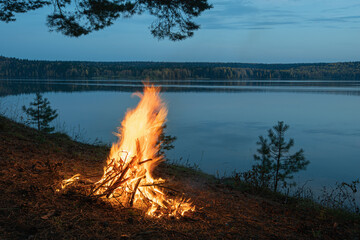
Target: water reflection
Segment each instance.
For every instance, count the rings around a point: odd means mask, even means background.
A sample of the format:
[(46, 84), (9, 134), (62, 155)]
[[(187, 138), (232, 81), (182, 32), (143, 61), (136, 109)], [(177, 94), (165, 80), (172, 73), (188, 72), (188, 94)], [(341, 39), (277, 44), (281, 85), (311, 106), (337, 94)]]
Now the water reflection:
[[(181, 157), (199, 165), (205, 171), (215, 175), (218, 170), (221, 174), (230, 173), (236, 169), (243, 171), (248, 170), (253, 162), (252, 157), (256, 150), (256, 142), (259, 135), (266, 135), (266, 131), (280, 120), (290, 125), (288, 136), (295, 139), (295, 149), (304, 148), (306, 156), (311, 162), (307, 170), (296, 176), (300, 180), (312, 179), (318, 186), (341, 181), (350, 181), (359, 177), (360, 161), (360, 113), (359, 82), (349, 81), (272, 81), (272, 85), (267, 81), (227, 81), (226, 84), (238, 84), (237, 86), (221, 85), (220, 81), (214, 81), (212, 86), (201, 85), (210, 81), (185, 81), (190, 83), (180, 85), (173, 81), (169, 81), (163, 85), (164, 97), (169, 107), (168, 133), (178, 137), (175, 149), (167, 154), (170, 158), (177, 159)], [(86, 137), (92, 139), (99, 138), (105, 142), (111, 142), (115, 140), (113, 133), (119, 125), (127, 109), (135, 106), (138, 102), (137, 98), (131, 98), (131, 92), (143, 90), (141, 81), (109, 81), (105, 82), (93, 81), (58, 81), (54, 82), (44, 81), (10, 81), (0, 81), (1, 95), (30, 93), (23, 95), (2, 97), (1, 102), (8, 106), (17, 102), (18, 109), (31, 101), (37, 91), (48, 92), (43, 95), (49, 99), (53, 107), (59, 110), (60, 121), (65, 123), (70, 129), (79, 125), (86, 130)]]
[[(162, 87), (162, 92), (226, 92), (230, 93), (245, 92), (297, 92), (320, 93), (354, 95), (360, 95), (360, 81), (299, 81), (271, 80), (273, 81), (255, 80), (248, 81), (240, 80), (175, 80), (170, 80), (166, 81), (151, 81), (152, 84)], [(65, 92), (98, 91), (110, 91), (129, 92), (142, 91), (143, 82), (139, 80), (0, 80), (0, 96), (39, 92)]]

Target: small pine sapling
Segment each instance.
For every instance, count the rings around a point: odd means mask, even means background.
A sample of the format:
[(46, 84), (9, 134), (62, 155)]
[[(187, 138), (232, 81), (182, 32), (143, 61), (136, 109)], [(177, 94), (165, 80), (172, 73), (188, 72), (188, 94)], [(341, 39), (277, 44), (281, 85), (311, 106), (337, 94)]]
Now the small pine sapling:
[(50, 105), (50, 103), (47, 98), (43, 98), (43, 97), (40, 93), (36, 93), (36, 95), (34, 101), (30, 103), (30, 107), (26, 108), (26, 106), (23, 106), (22, 109), (28, 117), (28, 123), (30, 124), (34, 124), (40, 132), (41, 131), (49, 133), (53, 131), (55, 127), (50, 127), (50, 122), (51, 122), (58, 116), (57, 111), (58, 110), (53, 110)]

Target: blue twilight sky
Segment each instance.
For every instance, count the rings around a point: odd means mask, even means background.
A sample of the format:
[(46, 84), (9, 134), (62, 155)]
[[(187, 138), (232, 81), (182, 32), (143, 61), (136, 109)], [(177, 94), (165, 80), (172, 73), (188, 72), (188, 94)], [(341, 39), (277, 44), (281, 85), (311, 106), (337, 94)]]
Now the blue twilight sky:
[(195, 20), (201, 24), (201, 29), (195, 32), (195, 37), (179, 42), (172, 42), (168, 40), (159, 41), (153, 38), (148, 28), (154, 18), (148, 15), (136, 16), (130, 19), (120, 19), (112, 26), (104, 30), (79, 38), (69, 38), (55, 32), (49, 32), (45, 24), (47, 14), (52, 8), (43, 9), (24, 14), (17, 15), (17, 21), (13, 23), (0, 23), (0, 56), (47, 60), (79, 60), (102, 61), (205, 61), (228, 62), (257, 62), (270, 63), (360, 61), (360, 0), (210, 0), (214, 7)]

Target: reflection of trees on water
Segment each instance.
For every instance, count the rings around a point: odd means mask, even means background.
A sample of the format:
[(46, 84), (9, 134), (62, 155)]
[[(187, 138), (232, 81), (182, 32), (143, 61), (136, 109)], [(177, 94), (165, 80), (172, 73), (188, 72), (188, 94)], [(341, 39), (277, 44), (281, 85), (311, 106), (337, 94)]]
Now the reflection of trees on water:
[[(226, 92), (230, 93), (245, 92), (291, 92), (314, 93), (339, 94), (344, 95), (360, 95), (360, 82), (358, 81), (270, 81), (223, 81), (219, 80), (173, 81), (153, 81), (150, 83), (161, 86), (163, 92)], [(70, 92), (93, 91), (109, 91), (130, 92), (141, 91), (143, 87), (142, 81), (132, 81), (122, 80), (118, 81), (112, 80), (74, 80), (70, 81), (60, 80), (47, 80), (34, 81), (28, 80), (0, 80), (0, 96), (40, 92)]]

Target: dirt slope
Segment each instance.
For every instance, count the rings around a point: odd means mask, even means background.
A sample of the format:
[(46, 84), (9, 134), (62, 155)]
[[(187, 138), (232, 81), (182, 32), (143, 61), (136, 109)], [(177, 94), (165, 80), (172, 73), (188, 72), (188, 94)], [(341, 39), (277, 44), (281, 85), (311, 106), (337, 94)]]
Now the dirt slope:
[(300, 208), (295, 204), (284, 204), (229, 188), (210, 177), (185, 168), (162, 164), (155, 173), (169, 180), (169, 186), (187, 194), (193, 201), (196, 206), (196, 212), (178, 220), (169, 218), (153, 219), (145, 216), (141, 209), (114, 207), (102, 200), (92, 201), (76, 194), (61, 194), (56, 191), (60, 182), (76, 173), (92, 176), (101, 175), (108, 152), (108, 148), (83, 144), (71, 141), (68, 137), (60, 134), (43, 135), (32, 129), (0, 117), (0, 239), (360, 239), (358, 222), (337, 219), (324, 209), (308, 209)]

